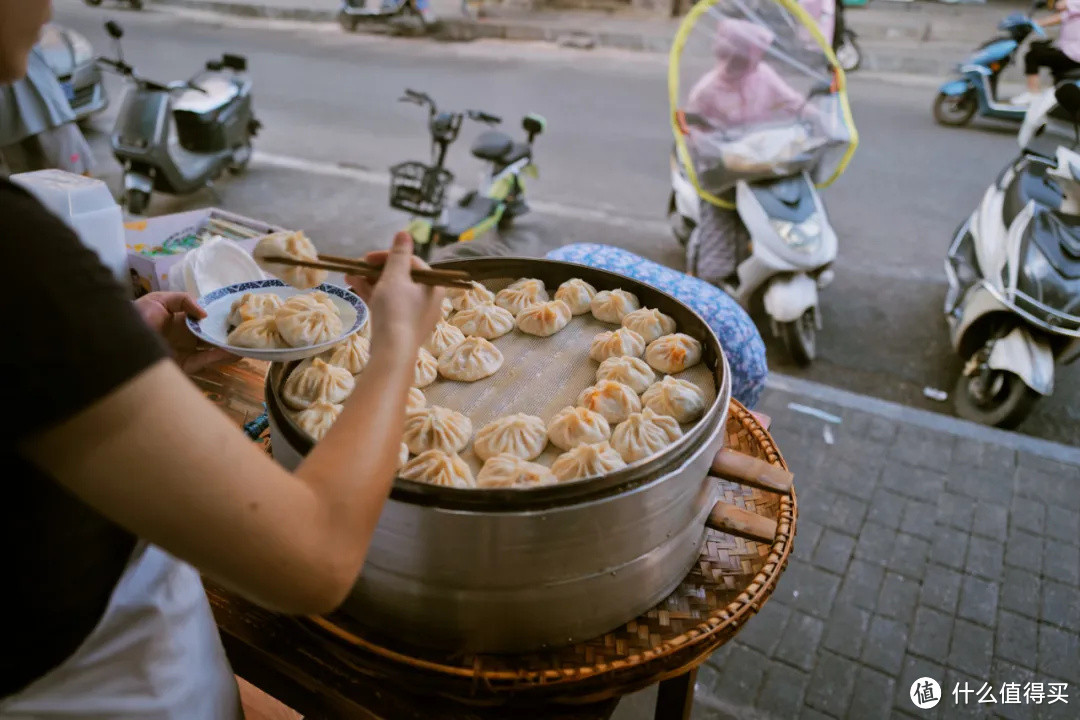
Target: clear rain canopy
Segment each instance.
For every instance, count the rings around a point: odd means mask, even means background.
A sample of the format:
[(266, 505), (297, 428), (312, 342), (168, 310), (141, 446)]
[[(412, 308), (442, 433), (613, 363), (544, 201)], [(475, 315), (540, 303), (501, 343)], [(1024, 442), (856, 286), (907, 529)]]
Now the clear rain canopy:
[[(671, 53), (670, 92), (676, 120), (676, 140), (683, 160), (690, 159), (702, 197), (720, 196), (739, 180), (756, 181), (808, 171), (819, 185), (831, 182), (842, 170), (854, 148), (856, 136), (847, 105), (843, 74), (825, 48), (832, 36), (832, 12), (823, 12), (824, 0), (803, 0), (807, 13), (796, 13), (786, 0), (703, 0), (687, 17)], [(815, 16), (825, 25), (819, 37), (809, 29)]]

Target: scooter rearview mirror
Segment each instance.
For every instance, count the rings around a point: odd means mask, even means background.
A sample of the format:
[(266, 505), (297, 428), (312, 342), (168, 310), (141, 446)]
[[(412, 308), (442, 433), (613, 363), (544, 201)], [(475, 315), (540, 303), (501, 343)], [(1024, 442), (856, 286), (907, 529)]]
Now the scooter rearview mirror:
[(105, 23), (105, 28), (108, 34), (114, 39), (119, 40), (123, 35), (123, 29), (117, 22), (110, 20)]

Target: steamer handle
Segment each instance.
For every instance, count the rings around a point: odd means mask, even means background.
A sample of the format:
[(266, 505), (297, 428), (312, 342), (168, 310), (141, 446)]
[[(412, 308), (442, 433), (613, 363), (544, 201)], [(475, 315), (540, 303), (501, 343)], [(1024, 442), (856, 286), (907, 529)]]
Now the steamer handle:
[(766, 543), (771, 543), (775, 540), (777, 531), (777, 522), (772, 519), (753, 513), (726, 502), (718, 501), (710, 513), (705, 523), (708, 528), (746, 539)]
[(725, 447), (716, 456), (711, 467), (711, 474), (734, 483), (756, 487), (786, 495), (791, 495), (793, 484), (793, 474), (782, 467), (770, 463), (763, 459), (745, 454)]

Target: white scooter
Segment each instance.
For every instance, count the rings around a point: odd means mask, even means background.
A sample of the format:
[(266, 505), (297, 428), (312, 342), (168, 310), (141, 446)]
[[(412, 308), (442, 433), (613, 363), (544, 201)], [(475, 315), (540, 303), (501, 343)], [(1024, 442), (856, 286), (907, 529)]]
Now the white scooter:
[(1053, 392), (1055, 360), (1068, 363), (1080, 356), (1080, 152), (1080, 87), (1069, 81), (1037, 99), (1026, 116), (1019, 138), (1023, 153), (986, 192), (978, 208), (959, 229), (949, 249), (945, 265), (949, 286), (944, 308), (954, 348), (966, 362), (952, 395), (959, 416), (988, 425), (1013, 428), (1028, 415), (1038, 398)]
[[(761, 291), (773, 334), (781, 338), (794, 363), (809, 366), (816, 354), (816, 330), (821, 327), (818, 290), (827, 286), (835, 278), (831, 266), (837, 255), (837, 237), (829, 222), (825, 208), (810, 176), (804, 173), (761, 182), (738, 181), (735, 187), (735, 207), (750, 236), (751, 252), (737, 267), (738, 286), (725, 289), (745, 307)], [(687, 244), (699, 220), (699, 196), (674, 152), (671, 161), (672, 193), (669, 202), (669, 218), (674, 236), (683, 245)]]

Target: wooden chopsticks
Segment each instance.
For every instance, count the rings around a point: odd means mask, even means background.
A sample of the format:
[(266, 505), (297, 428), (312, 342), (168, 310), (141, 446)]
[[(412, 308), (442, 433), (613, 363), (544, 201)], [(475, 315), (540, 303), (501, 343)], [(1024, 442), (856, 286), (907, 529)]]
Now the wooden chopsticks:
[[(305, 267), (355, 275), (371, 279), (378, 279), (383, 269), (355, 259), (335, 256), (320, 255), (318, 261), (299, 260), (291, 258), (277, 257), (262, 257), (262, 262), (298, 267)], [(472, 287), (469, 275), (462, 271), (415, 269), (411, 271), (412, 281), (425, 285), (467, 289)]]

